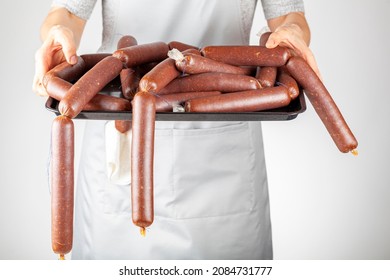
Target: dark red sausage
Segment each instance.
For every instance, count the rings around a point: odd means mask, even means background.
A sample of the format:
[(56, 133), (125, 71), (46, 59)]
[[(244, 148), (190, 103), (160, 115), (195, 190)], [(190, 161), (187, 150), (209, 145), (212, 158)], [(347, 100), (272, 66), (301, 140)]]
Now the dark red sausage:
[(229, 64), (239, 66), (281, 66), (285, 64), (291, 55), (289, 49), (282, 47), (278, 47), (271, 49), (261, 46), (209, 46), (203, 48), (201, 52), (203, 56), (219, 61)]
[(155, 98), (152, 94), (145, 92), (138, 92), (135, 96), (132, 102), (133, 109), (132, 118), (132, 136), (131, 159), (131, 190), (132, 212), (132, 217), (134, 224), (140, 227), (142, 236), (145, 234), (145, 228), (151, 225), (154, 219), (153, 181), (154, 138), (155, 118)]
[(131, 129), (132, 125), (132, 121), (122, 120), (115, 120), (115, 126), (116, 130), (120, 132), (121, 133), (125, 133)]
[(140, 79), (137, 72), (134, 69), (128, 68), (124, 69), (122, 69), (120, 73), (121, 87), (122, 95), (127, 99), (131, 101), (138, 88), (139, 80)]
[(265, 46), (269, 38), (269, 36), (273, 33), (271, 32), (265, 32), (263, 33), (262, 33), (259, 39), (259, 46)]
[(170, 50), (174, 49), (178, 49), (180, 51), (184, 51), (190, 49), (199, 50), (199, 48), (194, 46), (190, 45), (177, 41), (172, 41), (168, 43), (168, 45)]
[[(138, 87), (139, 77), (137, 73), (134, 69), (130, 68), (125, 68), (120, 72), (121, 88), (123, 96), (127, 99), (131, 100), (136, 92)], [(117, 49), (119, 49), (133, 46), (137, 45), (137, 41), (134, 37), (129, 35), (124, 35), (126, 36), (121, 37), (117, 44)]]
[[(131, 104), (128, 100), (121, 98), (101, 94), (97, 94), (84, 106), (83, 111), (131, 111)], [(69, 91), (72, 86), (72, 84), (57, 77), (53, 77), (49, 82), (47, 86), (47, 91), (49, 95), (53, 98), (59, 101), (64, 97), (67, 91)]]
[(152, 70), (155, 66), (161, 62), (161, 61), (159, 62), (152, 62), (144, 64), (141, 65), (136, 67), (136, 72), (137, 72), (139, 77), (142, 77), (147, 73)]
[(169, 57), (175, 60), (176, 68), (183, 73), (188, 74), (197, 74), (211, 72), (227, 73), (245, 75), (250, 75), (251, 69), (247, 68), (243, 68), (231, 65), (198, 55), (194, 55), (189, 53), (184, 54), (177, 50), (173, 49), (168, 52)]
[(89, 70), (93, 67), (99, 62), (105, 58), (112, 55), (111, 53), (94, 53), (92, 54), (84, 54), (80, 56), (84, 61), (85, 63), (85, 72), (89, 71)]
[(61, 114), (72, 118), (78, 115), (87, 103), (111, 81), (118, 75), (122, 69), (122, 62), (116, 58), (111, 56), (105, 58), (99, 62), (90, 70), (79, 79), (64, 96), (60, 102), (58, 108)]
[(119, 59), (129, 68), (137, 66), (151, 62), (160, 61), (167, 58), (167, 53), (169, 49), (167, 44), (162, 42), (156, 42), (152, 43), (132, 46), (118, 50), (113, 53), (113, 56)]
[(71, 251), (73, 242), (73, 220), (74, 198), (74, 125), (70, 118), (63, 116), (59, 116), (54, 119), (52, 126), (51, 155), (51, 226), (52, 248), (55, 253), (60, 255), (60, 259), (64, 259), (64, 255)]
[(290, 73), (303, 88), (306, 95), (334, 141), (340, 151), (344, 153), (350, 152), (354, 152), (358, 145), (357, 141), (327, 89), (309, 65), (300, 57), (292, 57), (286, 65), (287, 69)]
[(166, 59), (158, 64), (151, 70), (143, 76), (139, 83), (139, 90), (148, 92), (153, 93), (158, 92), (162, 89), (177, 77), (181, 74), (176, 68), (174, 60), (170, 58), (166, 58)]
[(200, 50), (196, 49), (188, 49), (181, 52), (186, 55), (189, 54), (196, 55), (200, 55), (201, 57), (201, 54)]
[(256, 79), (258, 79), (262, 87), (273, 87), (275, 84), (276, 79), (277, 75), (277, 67), (267, 66), (263, 66), (265, 67), (258, 67), (256, 75)]
[[(262, 86), (263, 87), (273, 87), (275, 83), (277, 75), (277, 67), (269, 66), (263, 66), (257, 68), (256, 78), (257, 78)], [(265, 46), (266, 42), (267, 42), (269, 37), (272, 33), (270, 32), (266, 32), (261, 35), (259, 41), (259, 45), (261, 46)]]
[(259, 89), (262, 87), (256, 78), (244, 75), (239, 75), (227, 73), (203, 73), (201, 74), (189, 75), (189, 76), (178, 78), (174, 80), (158, 93), (161, 94), (165, 94), (181, 92), (188, 92), (195, 91), (199, 92), (204, 91), (212, 91), (231, 92), (248, 90), (255, 89)]
[(117, 49), (120, 49), (132, 46), (138, 45), (138, 43), (134, 36), (128, 35), (123, 35), (118, 41), (117, 45)]
[(156, 95), (156, 112), (172, 112), (174, 106), (182, 103), (190, 99), (209, 96), (218, 95), (222, 93), (218, 91), (210, 91), (208, 92), (187, 92), (171, 94), (160, 95)]
[(295, 79), (291, 76), (285, 68), (284, 66), (279, 68), (277, 82), (278, 85), (285, 86), (288, 90), (291, 97), (293, 99), (297, 98), (299, 95), (299, 88), (298, 84)]
[(286, 88), (278, 86), (279, 87), (266, 88), (257, 90), (229, 93), (215, 96), (205, 97), (188, 100), (185, 104), (185, 111), (188, 112), (250, 112), (259, 111), (277, 108), (286, 106), (290, 103), (291, 99)]
[[(138, 84), (139, 79), (135, 70), (131, 68), (121, 69), (120, 75), (122, 95), (127, 99), (131, 100), (137, 90)], [(137, 45), (138, 43), (134, 36), (126, 35), (121, 37), (117, 44), (117, 49), (120, 49)], [(124, 133), (130, 130), (132, 125), (131, 121), (121, 120), (115, 120), (115, 127), (119, 132)]]
[(57, 77), (67, 81), (72, 82), (78, 80), (85, 72), (85, 64), (84, 60), (80, 57), (78, 57), (77, 63), (73, 65), (72, 65), (65, 61), (58, 65), (53, 68), (45, 74), (43, 78), (42, 83), (45, 88), (47, 88), (47, 85), (53, 77)]

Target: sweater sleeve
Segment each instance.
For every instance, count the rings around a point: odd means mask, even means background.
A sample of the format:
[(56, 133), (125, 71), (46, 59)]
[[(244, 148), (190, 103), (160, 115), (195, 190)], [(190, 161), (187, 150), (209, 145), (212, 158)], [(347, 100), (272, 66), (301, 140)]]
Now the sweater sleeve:
[(53, 6), (58, 6), (66, 8), (68, 11), (77, 16), (87, 21), (90, 17), (97, 0), (67, 0), (53, 0), (52, 5)]
[(304, 5), (303, 0), (261, 0), (264, 13), (266, 20), (270, 19), (285, 15), (292, 12), (304, 12)]

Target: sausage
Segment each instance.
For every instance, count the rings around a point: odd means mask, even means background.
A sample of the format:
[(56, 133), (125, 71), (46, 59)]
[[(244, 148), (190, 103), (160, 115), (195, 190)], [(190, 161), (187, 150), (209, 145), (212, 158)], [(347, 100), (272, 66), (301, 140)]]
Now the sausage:
[(156, 112), (172, 112), (174, 106), (182, 103), (190, 99), (209, 96), (218, 95), (222, 93), (218, 91), (210, 91), (208, 92), (187, 92), (161, 95), (156, 95)]
[(287, 89), (285, 87), (277, 86), (278, 87), (265, 88), (257, 90), (244, 91), (240, 92), (228, 93), (220, 95), (198, 98), (188, 100), (185, 104), (185, 111), (188, 112), (250, 112), (259, 111), (277, 108), (286, 106), (290, 103), (291, 99)]
[(79, 56), (84, 60), (85, 64), (85, 72), (89, 71), (92, 67), (93, 67), (99, 62), (105, 58), (112, 55), (111, 53), (95, 53), (91, 54), (84, 54)]
[(163, 42), (156, 42), (152, 43), (145, 44), (132, 46), (125, 48), (117, 50), (113, 54), (113, 56), (119, 59), (129, 68), (151, 62), (160, 61), (167, 58), (167, 53), (169, 49), (167, 44)]
[[(277, 67), (269, 66), (263, 66), (257, 68), (256, 78), (257, 78), (262, 86), (263, 87), (273, 87), (275, 83), (277, 75)], [(259, 42), (259, 46), (265, 46), (267, 41), (268, 41), (269, 36), (273, 33), (269, 32), (264, 32), (260, 37)]]
[(83, 59), (84, 58), (78, 57), (77, 60), (76, 64), (72, 65), (65, 61), (59, 64), (47, 72), (44, 76), (42, 80), (42, 84), (46, 89), (48, 84), (52, 78), (57, 77), (67, 81), (72, 82), (78, 80), (85, 72), (85, 63)]
[(287, 88), (292, 99), (294, 99), (298, 97), (300, 92), (299, 93), (299, 88), (298, 84), (294, 78), (288, 73), (287, 69), (285, 69), (285, 66), (281, 66), (283, 67), (279, 67), (277, 82), (277, 84), (283, 86), (287, 87)]
[(83, 110), (88, 111), (130, 111), (131, 109), (131, 103), (127, 100), (122, 98), (100, 94), (96, 94), (89, 103), (85, 106)]
[[(125, 99), (107, 95), (97, 94), (84, 106), (83, 111), (131, 111), (131, 103)], [(53, 77), (49, 82), (46, 89), (49, 95), (60, 102), (66, 93), (72, 86), (72, 84), (68, 82), (57, 77)]]
[(269, 38), (269, 36), (273, 33), (271, 32), (265, 32), (263, 33), (262, 33), (259, 39), (259, 46), (265, 46)]
[(203, 56), (222, 62), (233, 65), (240, 66), (280, 66), (284, 65), (291, 56), (290, 52), (287, 48), (283, 47), (278, 47), (271, 49), (261, 46), (207, 46), (202, 49), (201, 52)]
[(316, 112), (322, 121), (329, 133), (339, 150), (344, 153), (351, 152), (355, 155), (358, 144), (356, 139), (343, 117), (339, 109), (325, 86), (312, 69), (302, 58), (293, 56), (288, 62), (286, 66), (288, 71), (303, 88), (306, 95), (313, 106)]
[(197, 74), (211, 72), (228, 73), (244, 75), (250, 75), (251, 69), (247, 68), (243, 68), (231, 65), (198, 55), (194, 55), (190, 53), (183, 54), (176, 49), (173, 49), (168, 52), (169, 57), (175, 60), (175, 64), (177, 69), (186, 74)]
[(277, 67), (267, 66), (263, 66), (265, 67), (259, 67), (257, 68), (256, 79), (258, 79), (262, 87), (273, 87), (275, 84), (276, 79), (277, 75)]
[(194, 46), (190, 45), (177, 41), (172, 41), (168, 43), (168, 46), (170, 50), (174, 49), (178, 49), (180, 51), (184, 51), (190, 49), (199, 50), (199, 48)]
[(126, 99), (131, 100), (136, 92), (138, 88), (139, 81), (139, 77), (137, 73), (134, 69), (128, 68), (124, 69), (122, 69), (120, 73), (121, 87), (122, 94)]
[(117, 49), (125, 48), (128, 47), (138, 45), (138, 43), (134, 36), (128, 35), (123, 35), (118, 41), (117, 45)]
[(138, 92), (135, 96), (132, 102), (133, 109), (132, 120), (132, 135), (131, 158), (131, 190), (132, 212), (132, 219), (134, 224), (140, 227), (141, 235), (145, 235), (145, 228), (151, 225), (154, 219), (153, 181), (153, 169), (154, 147), (155, 112), (155, 96), (146, 92)]
[(121, 133), (125, 133), (131, 129), (132, 125), (132, 121), (120, 120), (115, 120), (115, 126), (116, 130), (120, 132)]
[(217, 73), (209, 72), (211, 73), (206, 73), (191, 75), (175, 79), (169, 84), (165, 88), (158, 92), (158, 94), (165, 94), (181, 92), (188, 92), (195, 91), (199, 92), (204, 91), (212, 91), (231, 92), (248, 90), (255, 89), (259, 89), (262, 87), (256, 78), (244, 75), (239, 75), (227, 73)]
[(200, 55), (202, 55), (199, 49), (188, 49), (181, 52), (185, 55), (189, 54), (198, 55), (202, 56)]
[(74, 125), (72, 120), (65, 116), (57, 116), (52, 123), (51, 158), (51, 227), (52, 249), (55, 253), (60, 255), (60, 259), (64, 259), (64, 255), (71, 251), (73, 242), (73, 220), (74, 198)]
[(99, 62), (90, 70), (81, 77), (71, 88), (65, 95), (60, 102), (58, 108), (60, 113), (71, 118), (77, 116), (87, 103), (111, 81), (117, 76), (118, 76), (122, 68), (122, 62), (115, 57), (109, 56)]
[(158, 92), (162, 89), (177, 77), (181, 74), (176, 68), (174, 59), (167, 58), (158, 64), (151, 70), (143, 76), (139, 83), (139, 90), (148, 92), (153, 93)]
[[(121, 70), (120, 75), (121, 86), (122, 94), (125, 98), (131, 100), (136, 92), (138, 85), (138, 80), (137, 74), (135, 70), (131, 68), (126, 68)], [(137, 40), (132, 36), (126, 35), (121, 37), (117, 44), (117, 49), (119, 49), (134, 46), (138, 44)], [(115, 120), (115, 127), (119, 132), (124, 133), (131, 129), (131, 121), (121, 120)]]
[[(136, 92), (138, 87), (139, 78), (135, 70), (131, 68), (126, 68), (121, 70), (120, 74), (121, 86), (122, 93), (125, 98), (131, 100)], [(126, 35), (121, 37), (117, 44), (117, 49), (134, 46), (137, 45), (137, 41), (133, 36), (129, 35)]]

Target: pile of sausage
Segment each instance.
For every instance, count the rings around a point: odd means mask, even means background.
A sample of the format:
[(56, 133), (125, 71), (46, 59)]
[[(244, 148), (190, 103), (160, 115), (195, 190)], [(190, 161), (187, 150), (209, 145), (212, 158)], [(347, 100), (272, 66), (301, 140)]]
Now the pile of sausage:
[[(153, 200), (153, 166), (155, 113), (170, 111), (180, 104), (185, 112), (244, 112), (259, 111), (287, 106), (291, 101), (299, 95), (299, 85), (303, 88), (306, 95), (340, 151), (356, 153), (357, 142), (338, 108), (324, 85), (307, 63), (302, 59), (292, 55), (287, 48), (279, 47), (268, 49), (264, 47), (269, 32), (260, 37), (260, 46), (208, 46), (201, 49), (175, 41), (168, 44), (161, 42), (138, 45), (136, 40), (131, 36), (123, 36), (118, 43), (118, 50), (113, 53), (93, 54), (81, 55), (74, 66), (65, 62), (55, 67), (44, 76), (43, 84), (51, 97), (59, 101), (58, 109), (61, 115), (54, 120), (52, 131), (52, 158), (51, 162), (52, 194), (52, 249), (62, 258), (72, 249), (73, 229), (74, 173), (74, 128), (72, 120), (83, 110), (104, 111), (132, 111), (132, 121), (122, 120), (116, 121), (116, 128), (123, 133), (132, 128), (131, 167), (131, 185), (132, 217), (134, 224), (140, 227), (142, 235), (145, 235), (145, 228), (151, 225), (154, 217)], [(103, 88), (119, 76), (123, 98), (100, 94)]]

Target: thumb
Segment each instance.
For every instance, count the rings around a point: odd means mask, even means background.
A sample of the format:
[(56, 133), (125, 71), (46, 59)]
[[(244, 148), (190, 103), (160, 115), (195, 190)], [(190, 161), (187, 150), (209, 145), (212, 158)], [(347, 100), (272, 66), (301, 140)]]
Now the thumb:
[(73, 33), (70, 29), (61, 26), (61, 27), (56, 28), (54, 29), (52, 34), (54, 38), (55, 44), (61, 46), (62, 51), (64, 56), (66, 60), (69, 64), (75, 64), (77, 63), (76, 44), (74, 38)]
[(280, 44), (280, 40), (277, 35), (278, 34), (272, 33), (269, 37), (265, 45), (268, 48), (274, 48)]

